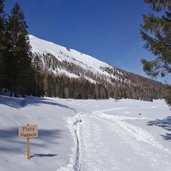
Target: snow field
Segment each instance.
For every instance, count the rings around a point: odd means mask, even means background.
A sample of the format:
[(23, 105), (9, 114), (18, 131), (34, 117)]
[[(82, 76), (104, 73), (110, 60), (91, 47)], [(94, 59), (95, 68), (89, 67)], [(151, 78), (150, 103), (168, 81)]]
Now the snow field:
[[(73, 141), (70, 133), (68, 129), (67, 122), (68, 116), (74, 116), (74, 111), (63, 104), (59, 103), (51, 99), (42, 98), (42, 99), (31, 97), (32, 98), (21, 99), (18, 101), (26, 104), (22, 107), (15, 98), (9, 99), (4, 98), (6, 97), (0, 97), (4, 101), (0, 105), (0, 171), (17, 171), (24, 170), (33, 171), (37, 170), (44, 171), (53, 171), (60, 167), (65, 166), (69, 163), (70, 156), (72, 152)], [(26, 158), (26, 139), (22, 139), (18, 138), (18, 127), (28, 123), (38, 125), (39, 133), (39, 137), (31, 139), (31, 159), (29, 162)]]
[[(0, 96), (0, 171), (19, 171), (23, 170), (34, 171), (107, 171), (170, 171), (171, 165), (171, 146), (170, 142), (171, 138), (170, 133), (171, 120), (170, 118), (171, 112), (169, 108), (163, 100), (157, 100), (153, 102), (148, 102), (133, 100), (117, 100), (112, 99), (106, 100), (69, 100), (54, 98), (37, 98), (33, 97), (21, 98), (11, 98)], [(32, 156), (30, 161), (26, 160), (26, 140), (18, 138), (18, 134), (17, 130), (19, 126), (27, 124), (38, 124), (39, 133), (39, 137), (31, 140), (31, 154)]]

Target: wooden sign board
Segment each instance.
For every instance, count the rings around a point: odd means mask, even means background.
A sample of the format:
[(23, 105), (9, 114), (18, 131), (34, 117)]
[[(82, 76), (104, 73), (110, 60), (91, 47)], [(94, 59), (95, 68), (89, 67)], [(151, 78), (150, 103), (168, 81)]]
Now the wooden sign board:
[(38, 137), (38, 129), (37, 125), (30, 125), (28, 124), (24, 126), (20, 126), (18, 130), (18, 136), (21, 138), (31, 138)]
[(29, 160), (31, 159), (30, 154), (30, 138), (38, 137), (38, 129), (37, 125), (30, 125), (28, 124), (24, 126), (20, 126), (18, 130), (18, 136), (21, 138), (26, 138), (27, 140), (27, 159)]

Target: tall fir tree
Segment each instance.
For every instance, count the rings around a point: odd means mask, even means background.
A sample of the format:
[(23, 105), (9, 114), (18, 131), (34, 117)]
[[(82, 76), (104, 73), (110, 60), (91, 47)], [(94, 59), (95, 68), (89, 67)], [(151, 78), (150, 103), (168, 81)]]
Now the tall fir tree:
[(5, 59), (6, 67), (6, 85), (9, 90), (10, 90), (11, 94), (11, 96), (13, 92), (15, 96), (22, 95), (29, 95), (33, 94), (34, 90), (35, 78), (33, 69), (31, 61), (31, 54), (30, 49), (29, 40), (26, 21), (24, 15), (24, 13), (22, 12), (18, 3), (16, 3), (13, 8), (10, 15), (8, 16), (7, 25), (7, 31), (6, 36), (8, 41), (7, 42), (7, 54)]
[(145, 48), (152, 52), (156, 57), (157, 58), (151, 61), (142, 60), (142, 61), (144, 65), (144, 69), (147, 73), (147, 74), (155, 77), (160, 74), (161, 76), (165, 76), (165, 74), (170, 73), (171, 73), (171, 1), (169, 0), (143, 0), (147, 3), (151, 5), (153, 12), (148, 15), (143, 15), (144, 23), (141, 27), (141, 34), (142, 38), (145, 42)]
[(4, 69), (5, 71), (4, 66), (5, 68), (4, 64), (5, 50), (5, 21), (4, 6), (4, 1), (2, 0), (0, 0), (0, 92), (1, 90), (4, 86)]
[[(140, 31), (142, 39), (146, 42), (144, 47), (150, 51), (150, 52), (156, 56), (155, 60), (148, 61), (144, 59), (143, 58), (142, 62), (144, 66), (144, 71), (149, 75), (153, 77), (155, 77), (159, 75), (163, 77), (164, 76), (171, 73), (171, 0), (144, 0), (144, 2), (150, 5), (151, 5), (152, 11), (150, 14), (146, 15), (143, 16), (144, 23), (141, 25), (141, 29)], [(171, 97), (171, 93), (170, 95), (167, 95), (167, 97)]]

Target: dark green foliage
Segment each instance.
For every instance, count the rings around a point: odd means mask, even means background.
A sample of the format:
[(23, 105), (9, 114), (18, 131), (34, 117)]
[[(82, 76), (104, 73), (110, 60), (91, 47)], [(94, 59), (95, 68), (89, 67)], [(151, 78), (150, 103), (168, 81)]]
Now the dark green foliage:
[(166, 93), (166, 94), (165, 98), (167, 103), (170, 104), (171, 104), (171, 87), (169, 87)]
[(144, 0), (144, 2), (145, 2), (151, 5), (151, 6), (153, 10), (158, 12), (159, 11), (160, 11), (164, 8), (168, 6), (171, 6), (171, 4), (170, 0)]
[(143, 58), (142, 62), (144, 66), (144, 71), (149, 75), (153, 77), (155, 77), (159, 75), (162, 77), (166, 75), (171, 73), (171, 1), (169, 0), (143, 0), (147, 3), (150, 4), (152, 8), (152, 12), (150, 14), (146, 15), (143, 16), (144, 22), (142, 26), (141, 24), (141, 31), (140, 31), (142, 39), (146, 42), (145, 43), (144, 47), (149, 50), (152, 54), (154, 54), (156, 58), (154, 60), (148, 61), (144, 59)]
[(41, 64), (41, 60), (38, 56), (38, 55), (33, 56), (32, 54), (32, 57), (33, 65), (35, 76), (35, 86), (33, 92), (35, 93), (32, 93), (36, 96), (44, 96), (44, 90), (43, 75), (41, 74), (42, 72), (42, 66), (39, 64)]
[(4, 64), (5, 48), (5, 19), (4, 14), (5, 16), (4, 11), (4, 4), (3, 0), (0, 0), (0, 92), (4, 85)]
[[(145, 2), (150, 3), (152, 7), (154, 12), (148, 15), (143, 15), (144, 23), (141, 27), (141, 33), (142, 39), (146, 42), (145, 44), (145, 48), (147, 49), (156, 56), (156, 59), (155, 59), (151, 61), (142, 60), (143, 66), (144, 64), (144, 69), (147, 73), (147, 74), (152, 76), (155, 77), (160, 74), (161, 76), (165, 76), (167, 73), (171, 73), (171, 1), (163, 0), (145, 0)], [(154, 13), (156, 12), (160, 13), (158, 14)]]
[(28, 36), (27, 27), (24, 15), (20, 8), (19, 4), (17, 3), (16, 3), (13, 8), (11, 13), (8, 17), (7, 22), (7, 26), (6, 37), (8, 41), (7, 42), (7, 51), (5, 59), (6, 70), (5, 74), (6, 80), (6, 87), (12, 94), (13, 92), (15, 96), (22, 95), (29, 95), (33, 94), (33, 85), (35, 85), (34, 74), (35, 74), (32, 66), (31, 59), (29, 40)]

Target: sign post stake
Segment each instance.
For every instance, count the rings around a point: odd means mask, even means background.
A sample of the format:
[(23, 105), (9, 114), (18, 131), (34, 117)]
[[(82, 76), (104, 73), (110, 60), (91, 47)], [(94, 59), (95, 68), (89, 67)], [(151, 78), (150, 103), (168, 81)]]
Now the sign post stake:
[(31, 159), (30, 154), (30, 138), (38, 137), (38, 129), (37, 125), (32, 125), (26, 124), (28, 125), (20, 126), (18, 130), (18, 134), (20, 138), (26, 138), (27, 140), (27, 159), (29, 160)]
[(30, 160), (30, 138), (27, 138), (27, 159)]

